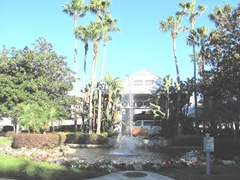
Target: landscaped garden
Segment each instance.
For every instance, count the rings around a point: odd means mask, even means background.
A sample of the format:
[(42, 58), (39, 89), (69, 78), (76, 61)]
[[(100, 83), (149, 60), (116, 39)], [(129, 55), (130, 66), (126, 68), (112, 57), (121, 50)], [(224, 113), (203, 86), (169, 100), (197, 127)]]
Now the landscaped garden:
[[(1, 168), (0, 173), (0, 177), (3, 177), (19, 179), (82, 179), (97, 177), (110, 173), (122, 170), (135, 170), (134, 164), (128, 163), (129, 162), (121, 163), (114, 161), (104, 160), (104, 159), (91, 162), (86, 161), (87, 157), (76, 157), (66, 155), (74, 153), (71, 148), (68, 148), (64, 145), (60, 147), (40, 149), (36, 148), (12, 148), (13, 138), (0, 137), (0, 148), (1, 152), (0, 157), (1, 159), (0, 164)], [(195, 156), (188, 156), (188, 157), (175, 160), (170, 158), (163, 161), (160, 159), (154, 162), (149, 161), (144, 163), (142, 170), (154, 172), (177, 179), (186, 179), (186, 177), (192, 179), (207, 179), (205, 178), (214, 179), (238, 179), (240, 175), (238, 171), (240, 166), (240, 159), (235, 159), (236, 161), (231, 160), (229, 164), (222, 163), (228, 161), (223, 161), (219, 158), (213, 159), (211, 167), (211, 176), (206, 176), (205, 164), (204, 160)], [(229, 151), (239, 152), (240, 148), (240, 144), (230, 140), (226, 140), (222, 142), (220, 141), (216, 144), (223, 145), (227, 145)], [(187, 145), (185, 142), (180, 141), (174, 145), (174, 147), (183, 148)], [(221, 148), (216, 150), (221, 152)], [(193, 144), (188, 143), (189, 147)], [(197, 155), (199, 153), (195, 151)], [(239, 155), (235, 157), (239, 157)]]
[[(148, 111), (138, 114), (146, 117), (150, 115), (160, 126), (158, 135), (153, 137), (148, 136), (146, 140), (157, 139), (170, 139), (171, 143), (165, 149), (154, 145), (154, 151), (150, 151), (145, 154), (134, 154), (133, 160), (123, 154), (120, 155), (121, 161), (114, 159), (114, 154), (109, 158), (108, 150), (114, 147), (107, 147), (106, 143), (109, 138), (115, 138), (119, 135), (132, 135), (132, 131), (126, 132), (134, 119), (129, 89), (129, 105), (126, 109), (122, 106), (123, 90), (123, 84), (121, 80), (112, 76), (108, 73), (96, 81), (96, 67), (93, 66), (91, 79), (89, 83), (84, 82), (81, 91), (78, 87), (78, 69), (71, 70), (65, 61), (66, 57), (59, 55), (53, 50), (53, 46), (43, 38), (37, 39), (31, 48), (27, 46), (22, 49), (3, 47), (0, 53), (0, 119), (11, 119), (11, 123), (0, 138), (0, 177), (18, 179), (85, 179), (97, 177), (113, 172), (125, 170), (141, 170), (154, 172), (177, 179), (240, 179), (240, 120), (240, 96), (239, 25), (240, 6), (236, 7), (226, 4), (222, 8), (216, 7), (213, 13), (209, 13), (209, 17), (215, 24), (217, 28), (208, 33), (206, 27), (192, 29), (180, 27), (180, 23), (184, 15), (189, 14), (192, 27), (196, 16), (200, 15), (207, 7), (202, 5), (195, 7), (195, 0), (187, 3), (180, 3), (182, 11), (176, 13), (176, 17), (170, 16), (166, 21), (160, 21), (160, 30), (165, 31), (170, 30), (174, 45), (174, 57), (177, 73), (176, 83), (169, 75), (164, 77), (155, 92), (151, 92), (148, 99), (144, 100)], [(83, 17), (88, 12), (92, 12), (96, 17), (96, 22), (92, 22), (87, 26), (74, 27), (74, 40), (76, 45), (77, 37), (85, 43), (85, 58), (87, 57), (88, 45), (88, 40), (93, 40), (94, 54), (93, 65), (97, 65), (98, 47), (99, 40), (104, 40), (104, 48), (108, 39), (108, 33), (120, 30), (113, 25), (118, 21), (112, 17), (108, 11), (111, 2), (102, 0), (91, 0), (87, 6), (80, 0), (74, 0), (63, 5), (63, 11), (70, 15), (74, 15), (74, 25), (76, 25), (77, 16)], [(188, 31), (187, 44), (193, 46), (194, 78), (181, 82), (177, 60), (175, 42), (178, 32), (183, 29)], [(214, 138), (214, 150), (211, 154), (211, 175), (207, 176), (205, 171), (206, 165), (205, 153), (203, 149), (203, 138), (207, 132)], [(81, 148), (89, 146), (106, 147), (99, 153), (84, 155)], [(164, 151), (169, 152), (174, 150), (185, 153), (178, 156), (165, 155), (160, 158), (150, 156)], [(123, 109), (131, 115), (127, 118), (122, 118)], [(196, 62), (199, 66), (199, 80), (196, 76)], [(200, 46), (199, 57), (195, 53), (195, 46)], [(75, 125), (64, 125), (63, 120), (70, 121)], [(77, 54), (74, 54), (74, 64), (77, 68)], [(190, 114), (189, 108), (194, 106), (194, 112)], [(131, 149), (128, 155), (135, 153), (135, 149)], [(190, 101), (194, 94), (194, 104)], [(77, 145), (72, 149), (69, 144)], [(15, 131), (9, 130), (10, 126)], [(76, 46), (73, 52), (77, 52)], [(102, 151), (106, 151), (104, 157)], [(86, 150), (92, 152), (91, 148)]]

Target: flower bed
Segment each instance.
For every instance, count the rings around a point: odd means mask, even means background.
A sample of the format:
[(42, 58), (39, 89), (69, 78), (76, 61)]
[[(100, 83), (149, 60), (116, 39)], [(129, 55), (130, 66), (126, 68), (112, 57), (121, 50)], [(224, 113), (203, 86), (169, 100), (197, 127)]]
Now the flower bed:
[[(204, 162), (200, 161), (195, 157), (191, 157), (189, 154), (188, 158), (184, 157), (177, 160), (172, 159), (168, 160), (145, 161), (141, 163), (137, 162), (121, 162), (114, 160), (110, 160), (98, 159), (90, 161), (84, 158), (79, 157), (75, 157), (67, 153), (69, 150), (69, 148), (61, 149), (62, 148), (46, 149), (44, 150), (35, 148), (29, 149), (26, 148), (14, 149), (9, 146), (3, 145), (0, 148), (0, 152), (19, 158), (26, 158), (33, 161), (47, 162), (53, 164), (64, 166), (71, 168), (77, 168), (81, 169), (98, 171), (107, 172), (112, 172), (122, 170), (135, 170), (156, 171), (163, 170), (167, 168), (180, 167), (185, 166), (183, 167), (194, 166), (200, 166), (204, 165)], [(194, 153), (197, 154), (197, 152), (192, 152), (192, 156)]]

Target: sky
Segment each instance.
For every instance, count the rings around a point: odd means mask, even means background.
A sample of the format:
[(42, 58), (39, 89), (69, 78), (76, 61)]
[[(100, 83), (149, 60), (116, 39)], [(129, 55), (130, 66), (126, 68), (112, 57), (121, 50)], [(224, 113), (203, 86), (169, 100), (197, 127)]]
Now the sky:
[[(163, 78), (168, 74), (174, 79), (176, 79), (176, 72), (173, 54), (172, 41), (170, 32), (163, 32), (159, 30), (159, 22), (162, 20), (166, 21), (167, 17), (180, 10), (178, 5), (181, 0), (111, 0), (111, 4), (109, 10), (113, 18), (120, 20), (114, 25), (120, 29), (120, 32), (114, 32), (108, 35), (112, 36), (112, 41), (107, 42), (104, 73), (109, 72), (113, 77), (117, 77), (123, 80), (127, 76), (139, 71), (145, 69)], [(66, 60), (70, 68), (74, 70), (73, 60), (74, 52), (73, 17), (62, 12), (64, 2), (72, 2), (69, 0), (0, 0), (0, 50), (4, 44), (8, 48), (15, 47), (20, 50), (26, 46), (32, 47), (32, 43), (40, 37), (44, 37), (47, 41), (53, 45), (53, 49), (57, 54), (67, 56)], [(177, 48), (177, 56), (181, 81), (193, 77), (193, 64), (189, 56), (192, 52), (192, 48), (186, 45), (187, 33), (179, 33), (176, 44)], [(222, 7), (225, 2), (237, 8), (238, 0), (196, 0), (196, 5), (202, 4), (208, 7), (206, 11), (199, 17), (196, 20), (195, 28), (205, 26), (211, 29), (215, 28), (214, 23), (209, 20), (208, 16), (217, 5)], [(82, 79), (83, 71), (84, 44), (78, 40), (78, 64), (79, 78)], [(90, 82), (93, 53), (92, 43), (90, 43), (87, 64), (87, 81)], [(96, 16), (88, 12), (85, 17), (78, 19), (78, 26), (86, 25), (95, 20)], [(99, 54), (97, 74), (97, 78), (99, 78), (102, 58), (102, 49), (103, 43), (99, 42)], [(187, 16), (183, 20), (182, 25), (190, 27)], [(90, 1), (85, 0), (85, 4)]]

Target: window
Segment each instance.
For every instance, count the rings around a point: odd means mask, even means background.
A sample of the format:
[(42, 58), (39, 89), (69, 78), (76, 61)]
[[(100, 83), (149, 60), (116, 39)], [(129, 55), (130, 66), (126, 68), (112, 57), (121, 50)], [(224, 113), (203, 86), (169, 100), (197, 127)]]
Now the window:
[(146, 86), (153, 86), (154, 84), (154, 80), (146, 80), (145, 83)]
[(152, 126), (152, 123), (154, 122), (150, 121), (144, 121), (144, 126)]
[(137, 121), (135, 124), (135, 126), (141, 126), (141, 121)]
[(134, 82), (134, 86), (143, 86), (143, 81), (141, 80), (135, 80)]

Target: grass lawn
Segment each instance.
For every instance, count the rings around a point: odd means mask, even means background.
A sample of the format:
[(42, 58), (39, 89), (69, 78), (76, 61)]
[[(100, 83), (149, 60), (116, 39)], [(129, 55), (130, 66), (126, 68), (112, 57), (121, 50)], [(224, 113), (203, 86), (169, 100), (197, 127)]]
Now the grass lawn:
[(240, 180), (240, 164), (236, 164), (238, 165), (229, 166), (217, 165), (211, 166), (211, 171), (210, 176), (207, 176), (206, 173), (206, 168), (204, 167), (189, 167), (171, 168), (157, 173), (167, 176), (177, 180)]
[[(105, 174), (104, 172), (88, 171), (84, 170), (70, 169), (64, 166), (59, 166), (43, 162), (37, 162), (31, 161), (26, 158), (18, 158), (7, 155), (0, 153), (0, 177), (10, 178), (15, 179), (22, 179), (26, 180), (30, 179), (59, 180), (66, 180), (85, 179), (97, 177), (101, 176)], [(186, 167), (172, 168), (161, 170), (154, 173), (159, 173), (159, 174), (167, 176), (177, 180), (230, 180), (228, 179), (235, 180), (240, 180), (240, 164), (228, 166), (218, 165), (211, 165), (211, 175), (207, 177), (205, 167)], [(13, 140), (10, 138), (6, 138), (0, 137), (0, 145), (10, 145)]]
[(57, 180), (61, 180), (82, 179), (91, 178), (103, 175), (101, 172), (83, 171), (71, 169), (69, 169), (63, 166), (52, 165), (52, 164), (40, 162), (35, 162), (22, 158), (17, 158), (6, 155), (0, 153), (0, 177), (19, 179), (25, 179), (23, 180), (32, 179), (41, 179), (52, 180), (56, 179)]

